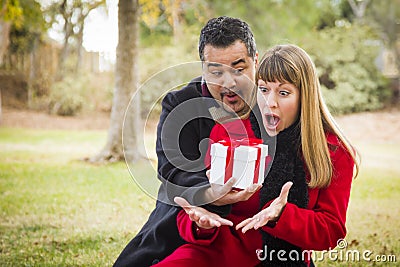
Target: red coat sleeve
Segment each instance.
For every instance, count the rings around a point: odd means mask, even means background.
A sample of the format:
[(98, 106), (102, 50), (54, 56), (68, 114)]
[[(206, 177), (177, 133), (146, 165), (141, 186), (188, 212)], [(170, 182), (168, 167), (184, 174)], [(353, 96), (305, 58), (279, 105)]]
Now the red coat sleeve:
[(215, 240), (218, 235), (219, 231), (219, 227), (209, 230), (204, 229), (197, 232), (193, 230), (196, 228), (195, 222), (191, 221), (189, 217), (183, 209), (178, 213), (177, 220), (177, 224), (179, 232), (182, 238), (189, 243), (193, 243), (207, 246), (211, 244)]
[[(307, 250), (323, 250), (336, 247), (338, 239), (344, 238), (346, 234), (346, 229), (345, 225), (347, 209), (348, 205), (353, 174), (354, 162), (343, 146), (338, 145), (336, 151), (331, 151), (331, 158), (333, 166), (333, 174), (332, 181), (329, 187), (322, 189), (309, 189), (309, 192), (316, 190), (317, 198), (314, 206), (309, 209), (300, 208), (291, 203), (287, 204), (274, 228), (265, 226), (261, 229), (272, 235)], [(269, 205), (268, 203), (264, 208)]]

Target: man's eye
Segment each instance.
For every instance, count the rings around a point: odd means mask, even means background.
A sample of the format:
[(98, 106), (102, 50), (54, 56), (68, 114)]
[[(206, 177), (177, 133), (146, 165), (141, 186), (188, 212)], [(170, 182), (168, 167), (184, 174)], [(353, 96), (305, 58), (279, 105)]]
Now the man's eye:
[(268, 89), (266, 87), (260, 86), (258, 87), (261, 92), (264, 93), (268, 92)]
[(233, 69), (233, 73), (237, 75), (242, 74), (242, 72), (245, 70), (243, 68), (239, 68), (237, 69)]
[(222, 74), (222, 72), (220, 71), (212, 71), (211, 74), (213, 74), (215, 76), (221, 76)]

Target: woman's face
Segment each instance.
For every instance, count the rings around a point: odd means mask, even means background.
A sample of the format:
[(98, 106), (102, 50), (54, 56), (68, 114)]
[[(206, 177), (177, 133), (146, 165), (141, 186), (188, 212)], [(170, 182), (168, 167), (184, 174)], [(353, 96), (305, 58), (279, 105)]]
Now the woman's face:
[(290, 83), (272, 82), (266, 82), (259, 78), (258, 83), (257, 101), (263, 118), (263, 123), (267, 132), (270, 136), (274, 136), (290, 126), (298, 119), (300, 111), (300, 91), (297, 87)]

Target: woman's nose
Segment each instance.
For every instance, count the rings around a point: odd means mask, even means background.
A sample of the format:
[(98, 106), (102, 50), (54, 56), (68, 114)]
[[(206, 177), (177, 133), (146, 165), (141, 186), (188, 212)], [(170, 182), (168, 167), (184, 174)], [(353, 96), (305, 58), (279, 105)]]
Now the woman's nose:
[(268, 95), (267, 99), (267, 103), (268, 107), (272, 108), (276, 108), (278, 104), (277, 105), (277, 101), (275, 93), (272, 92)]

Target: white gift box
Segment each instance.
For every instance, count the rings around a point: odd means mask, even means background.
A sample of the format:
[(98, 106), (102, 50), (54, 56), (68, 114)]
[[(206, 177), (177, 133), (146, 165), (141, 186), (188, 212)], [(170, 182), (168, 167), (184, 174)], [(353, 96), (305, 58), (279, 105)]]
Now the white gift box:
[(260, 154), (259, 165), (259, 169), (258, 167), (259, 172), (257, 182), (257, 184), (262, 184), (264, 180), (266, 163), (266, 158), (268, 155), (268, 145), (262, 144), (260, 144), (257, 146), (260, 150)]
[(240, 146), (234, 149), (234, 158), (232, 176), (238, 179), (234, 185), (234, 187), (244, 189), (253, 184), (255, 172), (255, 166), (257, 158), (257, 148), (246, 146)]
[(226, 166), (226, 160), (228, 147), (223, 145), (219, 143), (215, 143), (211, 145), (211, 152), (210, 150), (211, 158), (210, 180), (210, 183), (213, 183), (223, 185), (224, 183), (225, 172)]
[(219, 143), (213, 143), (210, 152), (211, 158), (210, 183), (222, 185), (228, 181), (231, 177), (235, 177), (237, 180), (233, 187), (237, 188), (244, 189), (255, 183), (258, 184), (262, 184), (264, 179), (265, 167), (265, 159), (268, 153), (268, 146), (263, 144), (256, 144), (249, 146), (243, 144), (233, 148)]

